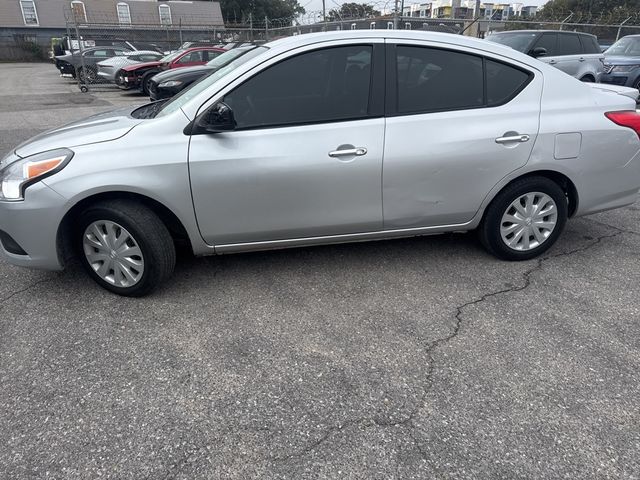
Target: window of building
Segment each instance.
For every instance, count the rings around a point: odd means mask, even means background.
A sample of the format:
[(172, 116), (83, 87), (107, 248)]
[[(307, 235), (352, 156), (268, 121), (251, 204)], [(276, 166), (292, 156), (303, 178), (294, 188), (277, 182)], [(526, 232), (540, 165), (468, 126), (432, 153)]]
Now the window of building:
[(118, 20), (119, 24), (124, 25), (131, 25), (131, 19), (129, 5), (125, 3), (117, 3), (117, 10)]
[(159, 5), (158, 10), (159, 8), (160, 23), (164, 26), (168, 26), (172, 25), (171, 11), (170, 6), (166, 5), (162, 4), (164, 5)]
[(23, 18), (25, 25), (39, 25), (39, 23), (35, 4), (33, 0), (20, 0), (20, 5), (22, 12)]
[(74, 22), (82, 22), (86, 23), (87, 21), (85, 6), (83, 2), (78, 0), (71, 1), (71, 9)]
[(355, 45), (343, 47), (327, 48), (301, 54), (287, 59), (260, 72), (225, 96), (224, 101), (233, 109), (238, 129), (247, 128), (328, 122), (364, 118), (368, 116), (368, 110), (372, 49), (370, 45)]

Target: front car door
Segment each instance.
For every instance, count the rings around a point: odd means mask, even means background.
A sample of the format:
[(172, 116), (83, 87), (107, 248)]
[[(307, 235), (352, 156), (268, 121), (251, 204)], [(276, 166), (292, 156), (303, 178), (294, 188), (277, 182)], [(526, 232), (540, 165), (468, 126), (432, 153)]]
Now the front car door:
[(537, 136), (543, 79), (536, 70), (501, 57), (453, 46), (445, 48), (440, 44), (389, 41), (387, 49), (387, 119), (385, 141), (383, 184), (384, 229), (398, 229), (463, 224), (472, 220), (489, 191), (505, 176), (526, 164)]
[(282, 60), (272, 59), (257, 72), (250, 72), (227, 87), (215, 98), (228, 104), (234, 112), (237, 128), (230, 132), (191, 135), (189, 161), (194, 206), (201, 234), (206, 242), (215, 246), (357, 233), (382, 230), (381, 174), (384, 139), (383, 99), (384, 95), (384, 46), (382, 38), (369, 42), (352, 42), (345, 46), (306, 47)]

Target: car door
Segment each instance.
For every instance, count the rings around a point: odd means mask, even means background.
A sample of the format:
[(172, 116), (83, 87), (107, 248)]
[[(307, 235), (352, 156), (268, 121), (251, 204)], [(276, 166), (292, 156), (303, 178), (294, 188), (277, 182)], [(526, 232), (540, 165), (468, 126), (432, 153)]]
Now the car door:
[(543, 81), (540, 73), (526, 66), (512, 63), (500, 57), (483, 56), (459, 47), (444, 48), (437, 45), (390, 42), (387, 48), (387, 116), (384, 151), (383, 190), (384, 229), (394, 229), (463, 224), (471, 220), (492, 188), (508, 174), (525, 165), (528, 160), (538, 132), (540, 103)]
[(566, 73), (575, 77), (578, 77), (580, 71), (581, 65), (585, 60), (583, 55), (582, 46), (577, 34), (569, 32), (560, 32), (557, 34), (556, 57), (556, 62), (555, 66)]
[[(189, 152), (189, 164), (194, 205), (201, 234), (207, 243), (218, 245), (281, 240), (377, 231), (382, 229), (381, 173), (384, 138), (383, 97), (383, 46), (380, 38), (377, 49), (379, 61), (373, 62), (375, 45), (358, 43), (330, 48), (306, 47), (306, 51), (267, 66), (220, 97), (234, 111), (236, 130), (227, 132), (192, 135)], [(376, 72), (376, 83), (371, 83), (372, 70)]]

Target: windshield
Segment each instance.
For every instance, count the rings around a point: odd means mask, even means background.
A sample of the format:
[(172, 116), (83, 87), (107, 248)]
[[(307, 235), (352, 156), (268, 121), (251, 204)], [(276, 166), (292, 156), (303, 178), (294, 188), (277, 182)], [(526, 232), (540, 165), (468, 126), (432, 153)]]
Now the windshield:
[(605, 52), (606, 55), (627, 56), (640, 56), (640, 37), (624, 37), (607, 49)]
[(230, 50), (225, 52), (220, 55), (209, 61), (206, 65), (211, 67), (218, 68), (222, 67), (234, 59), (257, 47), (251, 47), (244, 47)]
[(261, 46), (253, 49), (247, 52), (243, 55), (238, 56), (225, 66), (206, 76), (180, 92), (163, 105), (161, 110), (155, 115), (159, 117), (172, 113), (180, 108), (190, 100), (205, 90), (232, 71), (249, 60), (267, 51), (269, 48)]
[(537, 34), (534, 32), (529, 33), (511, 33), (493, 34), (487, 37), (487, 40), (507, 46), (523, 53), (527, 53), (531, 43)]

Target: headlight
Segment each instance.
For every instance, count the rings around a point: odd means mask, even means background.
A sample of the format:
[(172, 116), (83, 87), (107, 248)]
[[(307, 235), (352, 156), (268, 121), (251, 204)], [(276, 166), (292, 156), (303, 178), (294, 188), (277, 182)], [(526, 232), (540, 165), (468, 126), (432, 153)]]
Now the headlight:
[(175, 80), (173, 81), (167, 81), (159, 84), (159, 88), (160, 87), (166, 88), (175, 87), (180, 85), (184, 82)]
[(627, 73), (639, 67), (640, 65), (616, 65), (611, 69), (611, 73)]
[(71, 150), (63, 148), (45, 152), (20, 159), (18, 158), (7, 157), (0, 164), (0, 200), (7, 200), (12, 201), (24, 199), (24, 191), (28, 186), (45, 178), (61, 170), (70, 161), (74, 154)]

